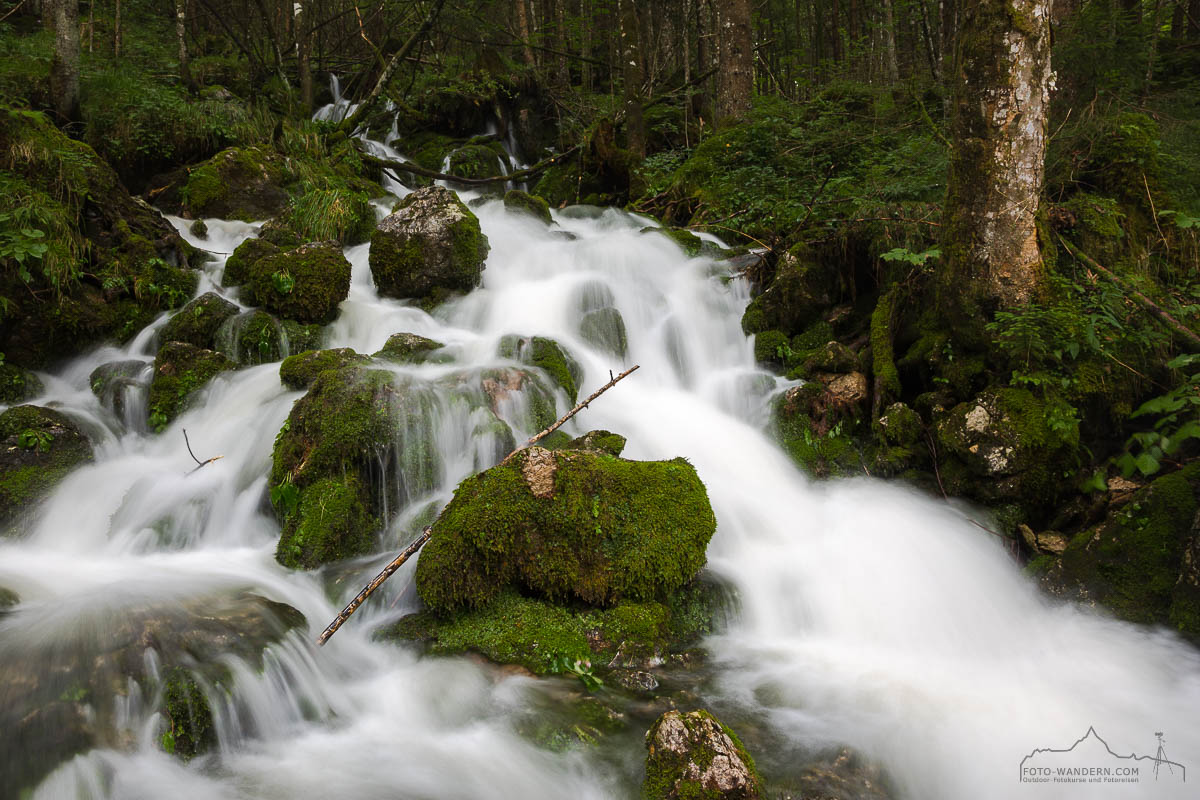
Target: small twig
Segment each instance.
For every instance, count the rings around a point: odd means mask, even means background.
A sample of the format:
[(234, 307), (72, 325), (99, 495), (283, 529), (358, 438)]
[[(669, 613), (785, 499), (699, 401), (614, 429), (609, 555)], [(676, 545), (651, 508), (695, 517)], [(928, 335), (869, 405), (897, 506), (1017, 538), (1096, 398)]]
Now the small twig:
[(186, 474), (190, 475), (207, 465), (223, 458), (223, 455), (214, 456), (204, 461), (200, 461), (195, 455), (191, 448), (186, 429), (182, 429), (186, 444), (189, 454), (198, 465)]
[[(322, 647), (328, 640), (349, 618), (379, 586), (393, 574), (428, 541), (432, 534), (432, 526), (426, 526), (419, 537), (412, 542), (369, 583), (359, 593), (338, 615), (327, 627), (317, 639), (317, 644)], [(579, 403), (551, 426), (528, 440), (522, 447), (513, 451), (501, 461), (500, 465), (506, 464), (521, 450), (536, 443), (560, 427), (590, 403), (622, 379), (638, 369), (640, 365), (636, 365), (613, 378), (610, 370), (610, 381), (583, 401)]]
[(1158, 222), (1158, 217), (1155, 206), (1145, 173), (1143, 171), (1143, 182), (1151, 208), (1152, 216), (1157, 232), (1165, 248), (1169, 246)]
[(774, 248), (758, 239), (744, 232), (734, 228), (714, 223), (698, 223), (690, 227), (694, 228), (707, 227), (713, 227), (732, 232), (740, 235), (758, 244), (767, 250), (773, 252)]
[(0, 22), (6, 19), (17, 11), (23, 6), (24, 0), (19, 1), (10, 11), (0, 18)]
[(181, 430), (185, 439), (185, 444), (190, 455), (199, 466), (202, 462), (195, 456), (190, 446), (190, 442), (185, 428)]

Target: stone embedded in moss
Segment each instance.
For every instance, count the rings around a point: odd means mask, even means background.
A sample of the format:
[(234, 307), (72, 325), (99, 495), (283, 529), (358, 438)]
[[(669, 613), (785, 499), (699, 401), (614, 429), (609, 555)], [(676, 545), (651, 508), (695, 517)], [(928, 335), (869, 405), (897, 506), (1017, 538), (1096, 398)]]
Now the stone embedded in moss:
[(579, 382), (582, 378), (582, 370), (577, 361), (573, 358), (554, 340), (544, 337), (521, 337), (510, 335), (502, 338), (499, 348), (499, 355), (537, 367), (545, 371), (555, 383), (565, 391), (572, 404), (576, 402), (578, 395)]
[(370, 267), (378, 290), (385, 296), (404, 298), (428, 298), (448, 292), (469, 292), (480, 284), (484, 260), (489, 250), (487, 238), (481, 232), (477, 218), (452, 192), (442, 187), (432, 186), (414, 192), (399, 203), (393, 213), (380, 222), (371, 238)]
[(657, 720), (645, 736), (648, 753), (642, 793), (643, 800), (680, 800), (687, 797), (696, 800), (756, 800), (766, 795), (753, 760), (736, 734), (704, 709), (684, 714), (678, 711), (668, 711)]
[(519, 587), (557, 601), (575, 598), (599, 606), (627, 600), (644, 601), (661, 598), (690, 581), (705, 563), (705, 550), (716, 524), (703, 484), (687, 461), (635, 462), (582, 451), (551, 452), (535, 446), (521, 452), (507, 465), (498, 466), (463, 481), (433, 527), (433, 536), (423, 550), (416, 576), (418, 590), (428, 607), (440, 611), (487, 605), (505, 586)]
[(777, 439), (796, 464), (816, 478), (848, 474), (860, 470), (861, 463), (858, 449), (850, 435), (863, 415), (862, 401), (866, 395), (866, 379), (860, 372), (847, 375), (822, 375), (831, 382), (827, 386), (820, 378), (790, 389), (775, 402), (773, 409), (774, 429)]
[(261, 259), (279, 253), (281, 248), (266, 239), (256, 237), (248, 239), (237, 246), (227, 259), (221, 279), (222, 285), (227, 287), (240, 286), (250, 279), (251, 268)]
[(42, 392), (44, 388), (42, 382), (36, 375), (29, 371), (10, 363), (0, 363), (0, 403), (12, 404), (21, 403), (33, 398)]
[(193, 395), (221, 372), (234, 369), (236, 365), (222, 353), (199, 348), (189, 344), (178, 342), (168, 342), (159, 350), (154, 363), (154, 371), (149, 390), (148, 404), (149, 420), (152, 427), (161, 430), (187, 408)]
[(743, 326), (747, 333), (756, 333), (763, 330), (778, 329), (790, 336), (800, 333), (819, 320), (821, 315), (834, 303), (839, 287), (839, 276), (831, 273), (830, 269), (819, 262), (800, 244), (780, 257), (774, 278), (759, 296), (752, 300), (743, 317)]
[(294, 249), (259, 259), (250, 269), (249, 280), (244, 289), (247, 302), (264, 307), (279, 316), (305, 323), (329, 323), (336, 317), (339, 305), (348, 295), (350, 282), (351, 266), (336, 241), (309, 243)]
[(191, 170), (183, 190), (187, 210), (192, 217), (213, 217), (251, 222), (273, 217), (283, 211), (288, 201), (288, 194), (283, 188), (289, 178), (283, 158), (260, 147), (236, 147), (222, 151), (208, 161)]
[(552, 217), (546, 200), (523, 191), (514, 189), (505, 193), (503, 200), (505, 208), (530, 215), (542, 221), (548, 225), (552, 223)]
[(568, 442), (559, 449), (585, 450), (603, 453), (616, 457), (620, 455), (626, 444), (627, 440), (624, 436), (604, 430), (594, 430)]
[(1200, 581), (1195, 560), (1200, 540), (1200, 463), (1194, 463), (1181, 470), (1158, 478), (1110, 513), (1103, 522), (1072, 537), (1060, 560), (1042, 574), (1041, 584), (1054, 594), (1105, 606), (1122, 619), (1148, 624), (1168, 624), (1193, 640), (1200, 640)]
[(391, 335), (383, 347), (373, 356), (399, 363), (420, 363), (428, 359), (432, 352), (445, 346), (440, 342), (408, 332), (402, 332)]
[(370, 359), (348, 348), (335, 348), (337, 349), (307, 351), (287, 357), (280, 365), (280, 381), (289, 388), (299, 390), (307, 389), (316, 379), (321, 372), (332, 369), (337, 370), (349, 366), (367, 364)]
[(180, 667), (173, 667), (164, 676), (162, 708), (167, 729), (160, 740), (165, 751), (187, 761), (215, 747), (217, 743), (211, 708), (199, 684), (188, 671)]
[(159, 339), (164, 342), (175, 341), (187, 343), (200, 348), (213, 348), (217, 331), (224, 321), (238, 313), (237, 306), (213, 292), (207, 292), (189, 303), (167, 321), (159, 332)]
[(622, 315), (616, 308), (609, 307), (587, 312), (582, 316), (579, 326), (580, 336), (586, 341), (598, 348), (622, 358), (627, 354), (628, 346), (626, 330)]
[(887, 443), (895, 445), (912, 445), (918, 441), (923, 431), (923, 424), (919, 414), (901, 402), (896, 402), (886, 408), (884, 415), (877, 420), (881, 436)]
[(57, 411), (30, 405), (12, 407), (0, 414), (0, 521), (6, 522), (38, 500), (77, 466), (93, 459), (91, 444), (74, 423)]

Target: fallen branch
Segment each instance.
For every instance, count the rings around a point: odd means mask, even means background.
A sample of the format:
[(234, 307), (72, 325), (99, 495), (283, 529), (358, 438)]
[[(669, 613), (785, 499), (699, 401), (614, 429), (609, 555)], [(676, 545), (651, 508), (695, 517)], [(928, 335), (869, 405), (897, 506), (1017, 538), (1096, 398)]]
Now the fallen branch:
[[(393, 574), (428, 541), (432, 534), (432, 526), (426, 526), (420, 535), (399, 554), (369, 583), (356, 596), (325, 629), (316, 641), (319, 646), (323, 646), (328, 640), (349, 618), (379, 586)], [(521, 450), (534, 444), (552, 433), (615, 384), (639, 368), (640, 364), (635, 366), (612, 378), (610, 381), (558, 419), (554, 424), (531, 438), (523, 445), (513, 451), (501, 461), (500, 465), (506, 464)]]
[(189, 475), (197, 471), (207, 465), (223, 458), (223, 455), (212, 457), (202, 462), (195, 455), (191, 448), (186, 429), (182, 429), (185, 440), (185, 444), (190, 455), (196, 463), (198, 465), (188, 473)]
[(580, 147), (576, 146), (568, 150), (544, 160), (530, 167), (509, 174), (484, 178), (471, 178), (452, 175), (426, 168), (414, 163), (383, 158), (369, 153), (364, 150), (359, 150), (362, 161), (394, 172), (406, 172), (433, 179), (468, 185), (485, 185), (499, 182), (522, 181), (545, 170), (545, 169), (575, 153)]
[(1130, 286), (1115, 274), (1085, 254), (1073, 247), (1060, 234), (1059, 239), (1067, 251), (1084, 263), (1107, 277), (1133, 297), (1147, 310), (1191, 343), (1194, 349), (1200, 352), (1200, 336), (1176, 319), (1168, 312), (1138, 290)]

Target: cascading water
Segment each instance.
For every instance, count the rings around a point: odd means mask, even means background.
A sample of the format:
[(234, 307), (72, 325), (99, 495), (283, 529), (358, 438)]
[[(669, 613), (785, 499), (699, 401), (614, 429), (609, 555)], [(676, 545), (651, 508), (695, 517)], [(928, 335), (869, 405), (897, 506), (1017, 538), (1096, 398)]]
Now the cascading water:
[[(96, 462), (72, 473), (45, 502), (22, 538), (0, 540), (0, 584), (21, 598), (0, 626), (0, 720), (45, 716), (41, 740), (0, 739), (0, 765), (45, 759), (45, 745), (75, 730), (52, 713), (70, 692), (95, 691), (87, 723), (105, 732), (78, 756), (66, 751), (32, 798), (635, 797), (643, 751), (638, 730), (604, 747), (551, 752), (519, 734), (519, 719), (570, 691), (567, 681), (520, 678), (464, 658), (421, 657), (416, 648), (372, 642), (371, 629), (415, 607), (409, 564), (323, 649), (312, 638), (464, 478), (503, 451), (476, 383), (484, 371), (514, 364), (496, 353), (505, 334), (552, 336), (579, 360), (585, 392), (633, 362), (643, 367), (583, 414), (572, 429), (608, 428), (628, 436), (627, 458), (689, 458), (706, 482), (719, 525), (709, 551), (711, 568), (737, 587), (741, 612), (707, 644), (713, 665), (697, 690), (700, 702), (750, 729), (767, 775), (792, 776), (812, 753), (844, 742), (881, 763), (904, 798), (1184, 797), (1187, 784), (1152, 778), (1146, 765), (1137, 785), (1020, 784), (1020, 759), (1036, 747), (1066, 747), (1093, 726), (1120, 752), (1153, 752), (1154, 732), (1165, 731), (1175, 760), (1200, 770), (1200, 655), (1169, 634), (1119, 623), (1041, 598), (998, 544), (946, 504), (876, 480), (810, 484), (764, 434), (767, 403), (778, 381), (759, 371), (738, 321), (749, 291), (718, 261), (686, 257), (665, 237), (640, 232), (647, 220), (612, 210), (558, 212), (551, 228), (489, 199), (475, 209), (492, 246), (481, 288), (430, 315), (409, 304), (380, 298), (372, 287), (365, 245), (346, 249), (353, 268), (350, 293), (324, 344), (372, 354), (395, 332), (412, 332), (447, 344), (449, 362), (393, 367), (397, 380), (417, 388), (405, 440), (433, 442), (435, 454), (419, 463), (380, 461), (390, 501), (404, 506), (379, 543), (379, 555), (313, 573), (285, 571), (273, 558), (280, 529), (263, 500), (273, 441), (299, 394), (281, 387), (275, 362), (217, 377), (198, 404), (158, 435), (130, 423), (145, 405), (116, 417), (89, 392), (88, 377), (100, 363), (152, 360), (157, 322), (123, 349), (105, 347), (49, 376), (38, 404), (55, 406), (79, 422), (98, 443)], [(214, 706), (217, 750), (187, 763), (162, 751), (160, 646), (227, 614), (265, 631), (274, 617), (270, 600), (300, 610), (307, 624), (264, 640), (262, 657), (228, 641), (215, 654), (221, 687), (204, 686)], [(255, 227), (208, 220), (209, 239), (193, 243), (225, 254)], [(134, 643), (140, 683), (106, 655), (131, 630), (157, 633)], [(495, 406), (519, 439), (531, 433), (519, 391)], [(217, 286), (223, 259), (207, 264), (200, 292)], [(199, 456), (224, 458), (194, 472), (182, 428)], [(98, 674), (108, 675), (111, 692), (77, 684)]]

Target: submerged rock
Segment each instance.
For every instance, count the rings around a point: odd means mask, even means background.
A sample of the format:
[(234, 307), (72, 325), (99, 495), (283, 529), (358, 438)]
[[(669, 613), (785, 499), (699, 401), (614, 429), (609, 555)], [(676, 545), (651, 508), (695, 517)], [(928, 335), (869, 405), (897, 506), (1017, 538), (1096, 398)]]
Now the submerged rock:
[(544, 337), (520, 337), (513, 335), (502, 337), (499, 348), (499, 355), (537, 367), (545, 371), (556, 384), (565, 391), (572, 404), (577, 401), (579, 384), (582, 378), (582, 369), (576, 360), (572, 357), (554, 340)]
[(187, 343), (200, 348), (213, 348), (217, 332), (223, 322), (238, 313), (237, 306), (213, 292), (208, 292), (188, 303), (167, 321), (159, 333), (159, 340), (165, 342), (175, 341)]
[(683, 800), (687, 798), (754, 800), (765, 796), (754, 762), (735, 733), (704, 709), (684, 714), (678, 711), (669, 711), (661, 716), (646, 735), (648, 754), (642, 796), (647, 800)]
[(349, 348), (338, 348), (326, 350), (311, 350), (288, 357), (280, 364), (280, 376), (282, 384), (292, 389), (303, 390), (309, 388), (319, 375), (326, 370), (338, 370), (350, 366), (367, 364), (371, 360), (366, 356), (362, 355)]
[(374, 356), (399, 363), (420, 363), (428, 359), (431, 353), (445, 346), (440, 342), (408, 332), (402, 332), (391, 335), (385, 344)]
[(249, 269), (249, 279), (243, 290), (246, 301), (255, 305), (260, 305), (277, 315), (303, 323), (329, 323), (336, 317), (339, 304), (348, 296), (352, 268), (336, 241), (309, 243), (294, 249), (259, 258)]
[(705, 489), (692, 466), (682, 459), (658, 462), (629, 461), (585, 451), (549, 451), (537, 446), (520, 452), (508, 465), (498, 466), (464, 480), (433, 526), (433, 534), (416, 568), (417, 589), (427, 606), (440, 612), (483, 607), (507, 587), (562, 601), (575, 599), (594, 605), (661, 599), (690, 582), (705, 563), (705, 548), (716, 527)]
[(36, 406), (26, 405), (11, 408), (0, 414), (0, 523), (8, 523), (17, 514), (41, 498), (78, 465), (93, 460), (91, 444), (74, 423), (57, 411)]
[(888, 800), (892, 796), (887, 787), (887, 779), (878, 767), (865, 761), (861, 756), (848, 748), (842, 748), (836, 755), (806, 766), (799, 779), (800, 797), (813, 800)]
[(222, 353), (197, 347), (181, 342), (167, 342), (159, 351), (155, 359), (153, 376), (150, 386), (148, 404), (149, 421), (152, 428), (160, 431), (187, 408), (194, 394), (206, 385), (220, 372), (234, 369), (236, 365)]
[(371, 239), (370, 268), (380, 294), (393, 297), (437, 299), (451, 292), (469, 292), (480, 284), (484, 260), (489, 250), (487, 238), (481, 232), (477, 218), (451, 191), (442, 187), (433, 186), (415, 191), (399, 203), (393, 213), (380, 222)]
[(523, 191), (514, 189), (505, 193), (503, 202), (506, 209), (527, 214), (540, 220), (548, 225), (553, 222), (548, 203), (545, 199), (527, 193)]
[(89, 377), (89, 385), (93, 393), (99, 400), (101, 405), (113, 412), (120, 419), (125, 419), (125, 404), (127, 389), (140, 388), (147, 386), (144, 376), (148, 363), (136, 360), (123, 360), (103, 364), (93, 370)]

